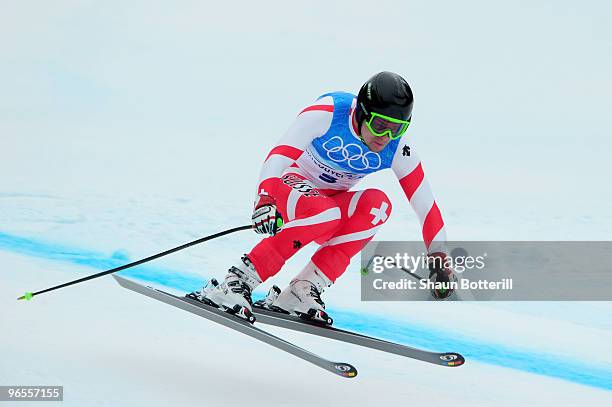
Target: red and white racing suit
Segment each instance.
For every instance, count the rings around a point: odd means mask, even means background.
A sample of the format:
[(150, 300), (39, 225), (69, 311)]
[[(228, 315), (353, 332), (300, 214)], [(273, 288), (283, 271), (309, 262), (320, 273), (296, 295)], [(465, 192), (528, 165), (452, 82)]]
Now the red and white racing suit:
[(323, 95), (316, 103), (304, 109), (267, 157), (261, 170), (257, 193), (265, 193), (275, 198), (278, 211), (282, 214), (285, 224), (282, 230), (274, 236), (263, 239), (248, 254), (262, 281), (276, 274), (288, 259), (303, 247), (313, 241), (321, 245), (312, 257), (313, 264), (333, 282), (344, 273), (352, 257), (360, 252), (389, 218), (392, 208), (391, 202), (385, 193), (378, 189), (348, 191), (365, 175), (386, 168), (392, 169), (421, 224), (424, 243), (429, 253), (445, 251), (446, 234), (442, 217), (425, 176), (421, 163), (410, 143), (401, 139), (390, 142), (380, 155), (370, 151), (357, 135), (353, 120), (355, 100), (343, 92)]

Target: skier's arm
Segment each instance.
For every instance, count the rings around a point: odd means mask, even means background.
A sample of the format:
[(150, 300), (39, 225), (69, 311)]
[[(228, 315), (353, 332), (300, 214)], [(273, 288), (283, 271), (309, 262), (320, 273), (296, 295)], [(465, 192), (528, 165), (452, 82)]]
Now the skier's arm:
[(267, 181), (276, 178), (280, 178), (284, 170), (292, 165), (301, 155), (306, 147), (311, 143), (313, 139), (322, 135), (327, 131), (331, 123), (333, 115), (333, 99), (330, 97), (325, 97), (318, 100), (314, 104), (303, 109), (297, 117), (291, 126), (271, 150), (267, 156), (262, 166), (259, 179), (257, 183), (257, 196), (263, 192), (268, 195), (274, 196), (274, 192), (273, 183)]
[(428, 182), (425, 176), (420, 159), (413, 149), (408, 145), (400, 145), (393, 160), (392, 168), (396, 175), (403, 190), (419, 220), (422, 230), (422, 235), (428, 254), (439, 253), (447, 254), (446, 241), (446, 233), (443, 219)]

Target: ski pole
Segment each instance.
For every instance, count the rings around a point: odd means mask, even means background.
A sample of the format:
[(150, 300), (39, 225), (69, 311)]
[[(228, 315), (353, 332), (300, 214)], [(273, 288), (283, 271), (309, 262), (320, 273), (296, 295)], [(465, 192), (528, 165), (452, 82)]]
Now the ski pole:
[[(417, 280), (422, 281), (426, 280), (428, 279), (424, 278), (410, 270), (404, 267), (403, 267), (396, 263), (394, 263), (395, 266)], [(384, 256), (376, 254), (375, 255), (371, 257), (366, 266), (361, 269), (361, 273), (365, 275), (366, 274), (367, 274), (369, 269), (373, 262), (376, 258), (384, 258)]]
[(429, 280), (425, 278), (404, 267), (400, 267), (401, 270), (407, 273), (407, 274), (420, 281), (424, 281)]
[(157, 254), (145, 258), (131, 263), (108, 270), (82, 278), (36, 292), (27, 292), (16, 300), (30, 300), (35, 296), (47, 292), (55, 290), (82, 282), (96, 278), (136, 266), (150, 261), (187, 248), (191, 246), (223, 236), (234, 232), (251, 229), (253, 225), (247, 225), (229, 229), (207, 236)]

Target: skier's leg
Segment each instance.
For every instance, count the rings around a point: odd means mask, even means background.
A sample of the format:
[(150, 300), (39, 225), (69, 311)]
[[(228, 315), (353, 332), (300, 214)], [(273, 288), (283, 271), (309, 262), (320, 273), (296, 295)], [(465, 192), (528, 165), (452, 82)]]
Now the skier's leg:
[(301, 272), (291, 281), (290, 285), (277, 296), (271, 307), (301, 315), (308, 314), (314, 319), (329, 323), (329, 318), (324, 310), (325, 306), (320, 296), (324, 289), (328, 287), (346, 270), (351, 258), (362, 250), (365, 245), (372, 239), (379, 227), (386, 222), (392, 210), (390, 200), (382, 191), (375, 189), (368, 189), (363, 191), (347, 192), (332, 196), (341, 209), (342, 223), (331, 236), (325, 236), (326, 240), (320, 248), (316, 251), (311, 260)]
[(285, 223), (281, 231), (274, 236), (266, 238), (256, 245), (247, 256), (252, 262), (262, 281), (264, 281), (278, 272), (287, 260), (303, 247), (319, 237), (331, 234), (341, 225), (341, 211), (334, 199), (327, 196), (313, 186), (301, 175), (291, 173), (283, 176), (281, 180), (269, 180), (275, 184), (270, 186), (277, 201), (277, 208), (282, 215)]
[(278, 210), (286, 221), (283, 229), (274, 236), (264, 239), (230, 268), (223, 283), (219, 284), (213, 279), (200, 291), (189, 295), (205, 302), (231, 310), (237, 307), (244, 313), (250, 313), (252, 301), (251, 296), (252, 290), (271, 276), (277, 273), (285, 262), (302, 247), (322, 235), (329, 234), (340, 225), (341, 212), (335, 201), (319, 191), (300, 175), (289, 173), (278, 179), (270, 179), (261, 186), (275, 198)]
[(343, 274), (349, 264), (352, 257), (361, 251), (374, 236), (378, 230), (389, 218), (392, 208), (391, 202), (385, 193), (377, 189), (366, 189), (366, 190), (343, 193), (333, 197), (342, 211), (343, 224), (335, 232), (315, 253), (312, 257), (312, 262), (330, 281), (335, 282), (338, 277)]

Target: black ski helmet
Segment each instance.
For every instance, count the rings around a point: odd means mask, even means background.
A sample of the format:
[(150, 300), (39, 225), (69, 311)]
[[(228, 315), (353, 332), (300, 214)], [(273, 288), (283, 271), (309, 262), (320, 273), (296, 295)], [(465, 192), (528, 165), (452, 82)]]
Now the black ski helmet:
[(359, 131), (364, 120), (368, 120), (372, 112), (402, 120), (410, 120), (412, 115), (413, 101), (413, 94), (411, 89), (406, 80), (399, 75), (388, 71), (383, 71), (372, 76), (361, 88), (357, 97), (357, 104), (355, 113)]

